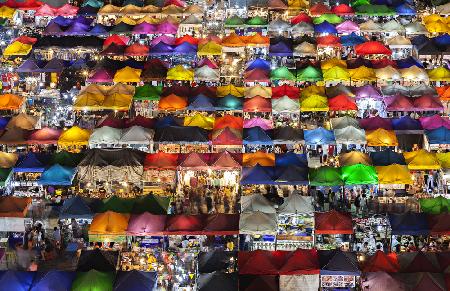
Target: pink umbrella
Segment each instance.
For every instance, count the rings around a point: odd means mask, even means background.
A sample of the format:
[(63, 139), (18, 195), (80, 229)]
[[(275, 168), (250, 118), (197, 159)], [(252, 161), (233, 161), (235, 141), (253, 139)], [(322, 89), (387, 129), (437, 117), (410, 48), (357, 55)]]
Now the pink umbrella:
[(178, 25), (166, 20), (158, 25), (157, 29), (157, 33), (166, 34), (177, 34), (178, 29)]
[(148, 23), (147, 22), (143, 22), (133, 27), (132, 32), (134, 34), (152, 34), (156, 33), (157, 29), (157, 25)]
[(424, 129), (429, 130), (436, 129), (443, 126), (449, 129), (450, 129), (450, 120), (439, 115), (435, 114), (435, 115), (427, 117), (420, 117), (419, 120), (421, 124)]
[(131, 216), (128, 224), (127, 233), (133, 235), (155, 235), (162, 234), (165, 228), (166, 219), (166, 215), (154, 215), (147, 212), (142, 213), (144, 214), (136, 215)]
[(271, 120), (265, 119), (258, 117), (250, 119), (248, 119), (244, 120), (244, 128), (250, 128), (258, 126), (265, 130), (273, 129), (273, 125)]
[(174, 37), (169, 36), (165, 35), (161, 35), (163, 36), (159, 36), (151, 40), (150, 46), (153, 47), (157, 45), (158, 43), (162, 42), (168, 45), (173, 45), (175, 42), (176, 38)]
[(337, 25), (336, 28), (338, 33), (347, 33), (349, 34), (353, 32), (359, 32), (360, 30), (358, 24), (355, 23), (355, 22), (348, 20), (345, 21)]

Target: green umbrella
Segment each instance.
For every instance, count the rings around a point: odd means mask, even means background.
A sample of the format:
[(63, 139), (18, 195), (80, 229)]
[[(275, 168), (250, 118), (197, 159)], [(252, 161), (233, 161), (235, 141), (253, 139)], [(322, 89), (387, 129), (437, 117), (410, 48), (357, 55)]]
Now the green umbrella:
[(268, 24), (266, 19), (263, 18), (259, 16), (256, 16), (251, 18), (246, 21), (246, 24), (250, 26), (264, 26)]
[(136, 199), (136, 203), (134, 205), (132, 212), (134, 214), (141, 214), (145, 212), (149, 212), (149, 213), (158, 215), (167, 214), (167, 210), (169, 206), (170, 202), (170, 198), (166, 197), (150, 194)]
[(87, 0), (83, 2), (82, 7), (89, 6), (96, 8), (99, 8), (103, 6), (104, 5), (103, 1), (95, 0)]
[(243, 26), (245, 24), (244, 19), (241, 18), (235, 15), (225, 20), (225, 26)]
[(370, 0), (357, 0), (353, 2), (352, 1), (351, 6), (355, 8), (356, 7), (363, 5), (368, 5), (372, 4), (370, 2)]
[(102, 200), (102, 201), (97, 212), (102, 212), (111, 211), (119, 213), (131, 213), (132, 210), (136, 201), (135, 199), (128, 199), (122, 198), (115, 196), (110, 196), (112, 197)]
[(441, 196), (437, 196), (439, 197), (431, 198), (425, 198), (419, 199), (420, 204), (421, 206), (421, 210), (426, 213), (433, 214), (439, 214), (445, 212), (449, 212), (450, 208), (450, 199), (447, 199)]
[(135, 93), (133, 99), (138, 100), (159, 100), (160, 96), (162, 93), (163, 86), (153, 86), (148, 84), (144, 84), (146, 85), (136, 87), (135, 89)]
[(319, 24), (325, 21), (332, 24), (338, 24), (343, 22), (344, 20), (340, 17), (335, 14), (322, 14), (322, 15), (313, 19), (313, 23), (315, 24)]
[(310, 169), (309, 174), (309, 179), (310, 185), (315, 186), (336, 186), (343, 185), (343, 182), (341, 176), (341, 170), (340, 168), (336, 168), (325, 166), (324, 167), (320, 167), (315, 169)]
[(3, 187), (4, 187), (9, 178), (10, 178), (11, 174), (12, 173), (11, 168), (0, 168), (0, 186)]
[(100, 272), (96, 270), (92, 270), (88, 272), (81, 272), (77, 273), (75, 280), (73, 282), (71, 290), (74, 291), (113, 291), (114, 274), (109, 272), (108, 273), (104, 272)]
[(346, 166), (342, 167), (342, 177), (346, 185), (353, 185), (374, 184), (378, 184), (378, 177), (376, 172), (375, 167), (362, 164), (353, 164), (355, 165)]
[(297, 81), (310, 81), (310, 82), (323, 80), (322, 71), (319, 69), (312, 66), (308, 66), (308, 67), (298, 70), (297, 75)]
[(292, 72), (290, 72), (288, 68), (284, 66), (277, 68), (274, 70), (272, 70), (270, 76), (271, 80), (296, 80), (296, 79)]
[(69, 167), (76, 167), (81, 161), (84, 157), (84, 153), (72, 153), (65, 151), (60, 151), (62, 152), (55, 153), (51, 158), (51, 163), (54, 164), (58, 164), (62, 166)]
[(356, 7), (355, 10), (356, 14), (359, 15), (380, 16), (395, 15), (395, 11), (391, 9), (385, 5), (372, 5), (366, 4), (368, 5), (361, 5)]

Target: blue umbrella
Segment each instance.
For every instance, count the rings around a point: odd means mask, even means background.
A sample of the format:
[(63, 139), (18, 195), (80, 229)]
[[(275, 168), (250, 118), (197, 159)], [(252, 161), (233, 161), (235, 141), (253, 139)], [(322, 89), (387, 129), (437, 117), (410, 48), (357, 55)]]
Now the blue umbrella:
[(314, 32), (317, 34), (326, 33), (333, 34), (337, 34), (337, 30), (336, 30), (335, 26), (330, 23), (326, 21), (323, 21), (323, 22), (317, 25), (314, 25)]
[(359, 44), (361, 44), (367, 41), (364, 37), (360, 36), (353, 32), (351, 34), (342, 36), (340, 39), (341, 44), (344, 46), (355, 46)]

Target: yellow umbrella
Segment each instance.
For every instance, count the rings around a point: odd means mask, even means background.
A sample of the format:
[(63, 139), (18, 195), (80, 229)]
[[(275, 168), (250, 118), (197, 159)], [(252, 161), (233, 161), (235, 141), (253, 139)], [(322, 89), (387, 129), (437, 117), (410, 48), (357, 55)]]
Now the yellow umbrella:
[(107, 95), (101, 107), (101, 109), (106, 110), (113, 110), (124, 111), (129, 109), (131, 105), (133, 96), (125, 94), (114, 93), (112, 94)]
[(16, 163), (18, 159), (18, 155), (14, 153), (12, 153), (0, 152), (0, 168), (9, 168), (13, 167)]
[(135, 25), (137, 24), (137, 21), (127, 16), (122, 16), (124, 17), (121, 17), (117, 19), (116, 19), (115, 23), (116, 25), (123, 22), (123, 23), (134, 26)]
[(446, 33), (450, 31), (448, 26), (444, 21), (438, 20), (434, 22), (431, 22), (425, 24), (427, 30), (431, 33)]
[(445, 152), (447, 153), (436, 153), (436, 156), (442, 168), (446, 169), (450, 169), (450, 152)]
[(375, 167), (378, 175), (379, 184), (412, 184), (413, 182), (410, 171), (407, 166), (403, 165), (395, 164), (387, 166), (379, 166)]
[(210, 41), (205, 44), (199, 47), (197, 54), (199, 56), (208, 56), (221, 55), (222, 53), (222, 46), (213, 41)]
[(362, 66), (357, 68), (349, 70), (350, 78), (354, 81), (375, 81), (376, 79), (376, 75), (374, 69), (366, 67), (367, 66)]
[(337, 66), (344, 68), (347, 68), (347, 64), (344, 60), (336, 59), (338, 58), (333, 58), (325, 61), (321, 62), (321, 69), (324, 71)]
[(339, 166), (345, 166), (357, 164), (372, 165), (372, 161), (370, 157), (366, 154), (362, 152), (356, 151), (351, 151), (351, 152), (340, 154), (338, 158), (339, 162)]
[(370, 131), (366, 131), (366, 135), (367, 145), (370, 146), (398, 146), (398, 141), (394, 131), (390, 130), (386, 130), (382, 128), (378, 128), (380, 129)]
[(349, 80), (350, 76), (349, 71), (345, 68), (339, 66), (335, 66), (327, 70), (323, 73), (323, 77), (325, 81), (338, 81), (343, 80), (341, 81)]
[(105, 95), (98, 93), (93, 93), (87, 92), (79, 95), (77, 97), (74, 103), (73, 108), (75, 110), (98, 110), (102, 105), (105, 99)]
[(450, 70), (444, 67), (439, 67), (427, 71), (429, 79), (432, 81), (450, 81)]
[(0, 6), (0, 18), (4, 18), (9, 19), (13, 18), (14, 15), (16, 11), (14, 8), (11, 8), (6, 6), (2, 6), (1, 8)]
[(169, 69), (167, 73), (167, 79), (170, 80), (189, 81), (193, 81), (194, 79), (194, 71), (191, 69), (187, 69), (182, 66), (182, 65), (178, 65), (174, 67)]
[(18, 41), (15, 41), (12, 43), (7, 47), (5, 49), (3, 53), (4, 56), (23, 56), (27, 55), (31, 52), (32, 48), (32, 45), (28, 44), (24, 44)]
[(232, 84), (228, 84), (230, 85), (221, 86), (217, 87), (216, 93), (218, 97), (223, 97), (228, 95), (232, 95), (236, 97), (243, 97), (244, 95), (244, 87), (238, 87)]
[(205, 116), (199, 113), (196, 114), (192, 116), (186, 116), (184, 120), (184, 126), (195, 126), (206, 129), (207, 130), (212, 130), (214, 125), (215, 118), (213, 117)]
[(136, 83), (140, 82), (140, 77), (142, 70), (138, 69), (135, 69), (128, 66), (126, 66), (115, 73), (113, 81), (117, 83), (119, 82), (128, 83)]
[(316, 111), (314, 112), (321, 111), (327, 111), (329, 110), (328, 103), (328, 99), (325, 97), (320, 95), (314, 94), (315, 95), (310, 95), (306, 97), (303, 97), (300, 102), (300, 110), (305, 112)]
[(426, 150), (421, 149), (421, 150), (410, 152), (404, 152), (403, 154), (406, 161), (410, 170), (429, 170), (440, 169), (441, 167), (437, 158), (435, 154), (431, 152), (427, 152)]
[(306, 97), (312, 95), (320, 95), (324, 96), (326, 94), (324, 86), (312, 85), (307, 87), (301, 92), (302, 97)]
[(89, 130), (83, 129), (77, 126), (74, 126), (69, 129), (64, 131), (63, 132), (59, 138), (58, 143), (59, 146), (67, 147), (68, 146), (78, 146), (87, 145), (91, 133)]

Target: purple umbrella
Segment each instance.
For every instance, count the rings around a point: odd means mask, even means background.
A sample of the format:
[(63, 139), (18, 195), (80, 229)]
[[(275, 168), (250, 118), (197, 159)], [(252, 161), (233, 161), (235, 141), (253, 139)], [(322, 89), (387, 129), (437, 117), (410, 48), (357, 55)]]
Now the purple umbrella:
[(157, 33), (164, 34), (176, 34), (178, 30), (178, 24), (175, 24), (168, 21), (163, 21), (165, 22), (160, 23), (157, 28)]
[(174, 45), (176, 38), (170, 36), (162, 35), (164, 36), (159, 36), (151, 40), (150, 45), (151, 46), (155, 46), (160, 42), (164, 42), (166, 44), (170, 45)]
[(269, 55), (272, 56), (292, 56), (293, 54), (293, 52), (289, 45), (282, 41), (279, 42), (273, 45), (270, 45), (269, 50)]
[(17, 72), (22, 73), (27, 73), (38, 72), (40, 69), (38, 65), (36, 64), (35, 60), (30, 58), (31, 59), (27, 59), (17, 70)]
[(66, 18), (62, 16), (57, 16), (57, 17), (53, 19), (50, 23), (55, 23), (61, 26), (67, 26), (71, 25), (74, 21), (74, 19), (70, 18)]
[(159, 43), (152, 47), (151, 47), (149, 55), (169, 55), (173, 53), (173, 47), (163, 42), (159, 42)]
[(99, 68), (101, 69), (97, 69), (87, 80), (87, 82), (98, 83), (106, 83), (113, 82), (113, 78), (114, 74), (108, 70), (104, 68)]
[(63, 30), (61, 28), (58, 24), (54, 22), (50, 22), (44, 30), (43, 33), (45, 35), (59, 35), (63, 34)]
[(64, 65), (62, 61), (58, 59), (52, 59), (39, 71), (44, 72), (55, 72), (59, 73), (63, 71), (64, 67)]
[(166, 215), (154, 215), (147, 212), (142, 213), (144, 214), (136, 215), (131, 216), (128, 224), (127, 233), (134, 235), (155, 235), (162, 234), (165, 228), (166, 220)]
[(66, 35), (86, 35), (90, 27), (87, 25), (80, 22), (75, 22), (66, 30), (65, 30), (63, 34)]
[(370, 98), (377, 99), (382, 99), (383, 97), (381, 93), (374, 87), (370, 85), (364, 85), (366, 86), (358, 87), (354, 88), (354, 90), (355, 98), (358, 99)]
[(186, 55), (195, 55), (197, 52), (197, 46), (195, 45), (193, 45), (187, 42), (183, 42), (183, 43), (177, 46), (173, 49), (173, 51), (175, 54)]
[(157, 32), (157, 27), (155, 24), (151, 24), (146, 22), (143, 22), (137, 25), (132, 29), (132, 33), (135, 34), (153, 34)]
[(392, 125), (390, 120), (389, 119), (385, 119), (378, 116), (375, 117), (367, 118), (359, 120), (360, 127), (366, 130), (375, 130), (381, 128), (385, 129), (386, 130), (392, 130)]
[(105, 26), (101, 24), (96, 24), (89, 32), (88, 34), (91, 35), (99, 36), (100, 35), (104, 35), (108, 34), (108, 32)]

